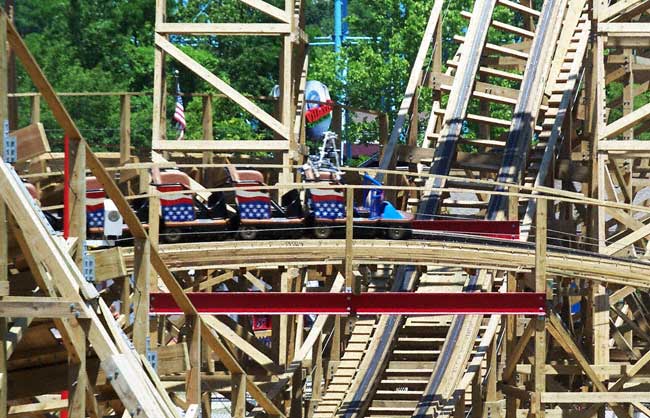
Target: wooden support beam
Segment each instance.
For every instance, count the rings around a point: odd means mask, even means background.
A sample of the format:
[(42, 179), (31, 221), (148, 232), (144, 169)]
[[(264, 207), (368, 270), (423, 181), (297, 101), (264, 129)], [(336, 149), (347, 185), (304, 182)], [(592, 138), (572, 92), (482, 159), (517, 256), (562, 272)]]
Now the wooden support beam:
[[(0, 91), (2, 94), (0, 97), (0, 125), (2, 128), (2, 135), (4, 135), (4, 125), (8, 123), (9, 116), (8, 101), (6, 94), (8, 87), (8, 51), (6, 47), (7, 43), (7, 24), (8, 18), (3, 11), (0, 15)], [(2, 341), (0, 341), (0, 418), (6, 418), (8, 406), (7, 402), (8, 396), (8, 342), (6, 336), (8, 332), (8, 318), (0, 318), (0, 337), (2, 337)], [(4, 203), (0, 202), (0, 281), (3, 285), (8, 284), (8, 261), (9, 240), (8, 225), (8, 214), (7, 209)], [(0, 142), (0, 156), (4, 155), (4, 140)], [(0, 165), (4, 163), (0, 157)], [(0, 303), (4, 297), (0, 296)]]
[(13, 318), (87, 318), (86, 314), (81, 309), (79, 302), (73, 300), (69, 300), (53, 297), (21, 297), (11, 296), (0, 299), (0, 317)]
[(17, 147), (17, 162), (20, 163), (32, 159), (50, 151), (50, 147), (43, 125), (40, 123), (35, 123), (12, 132), (10, 134), (16, 137)]
[(232, 386), (231, 395), (231, 416), (234, 418), (244, 418), (246, 415), (246, 382), (247, 378), (245, 373), (240, 373), (238, 374), (233, 374), (231, 386)]
[(290, 23), (291, 15), (287, 14), (286, 10), (283, 10), (270, 4), (263, 0), (239, 0), (239, 1), (248, 5), (276, 19), (286, 23)]
[(130, 162), (131, 156), (131, 96), (127, 94), (120, 96), (120, 164), (123, 165)]
[(138, 353), (142, 354), (146, 354), (147, 346), (146, 346), (149, 335), (149, 308), (150, 278), (152, 274), (150, 264), (150, 252), (151, 246), (147, 239), (137, 238), (134, 240), (135, 262), (134, 274), (135, 282), (133, 304), (134, 315), (133, 332), (133, 344)]
[[(481, 51), (486, 41), (490, 21), (487, 16), (492, 16), (497, 0), (487, 0), (475, 3), (466, 37), (466, 41), (460, 48), (460, 58), (457, 72), (453, 82), (443, 121), (443, 126), (436, 147), (433, 161), (429, 170), (431, 174), (448, 175), (458, 140), (460, 138), (470, 99), (470, 93), (475, 83), (476, 75), (479, 67), (480, 57), (473, 51)], [(419, 218), (437, 214), (442, 194), (438, 192), (434, 192), (422, 200), (418, 208)], [(437, 188), (445, 185), (445, 180), (438, 178), (429, 178), (426, 183), (427, 188)]]
[[(607, 387), (603, 384), (599, 375), (591, 366), (585, 356), (575, 343), (567, 331), (559, 318), (552, 312), (548, 317), (547, 329), (554, 338), (566, 352), (574, 357), (581, 368), (591, 381), (595, 389), (599, 392), (608, 392)], [(609, 403), (612, 408), (619, 417), (630, 418), (626, 410), (613, 401)]]
[(199, 316), (191, 316), (187, 318), (192, 324), (192, 329), (190, 334), (189, 349), (189, 358), (190, 368), (186, 378), (186, 402), (193, 404), (201, 404), (201, 320)]
[[(429, 17), (409, 78), (403, 99), (400, 105), (394, 125), (389, 138), (385, 143), (379, 167), (384, 170), (390, 169), (395, 162), (395, 150), (410, 109), (412, 108), (411, 104), (415, 96), (417, 87), (421, 84), (423, 77), (423, 72), (425, 61), (441, 17), (443, 2), (442, 0), (436, 0), (433, 5)], [(381, 172), (376, 175), (377, 180), (382, 181), (384, 176)]]
[(358, 281), (355, 276), (353, 270), (353, 232), (354, 234), (353, 221), (354, 195), (354, 190), (350, 189), (346, 191), (346, 238), (345, 265), (346, 291), (358, 294), (360, 290), (357, 285)]
[[(152, 126), (152, 143), (155, 141), (166, 140), (166, 87), (165, 68), (166, 54), (160, 47), (154, 47), (154, 70), (153, 93), (153, 108), (152, 115), (153, 119)], [(166, 8), (167, 4), (166, 0), (155, 0), (155, 26), (164, 23), (166, 19)]]
[(650, 104), (647, 104), (632, 112), (626, 115), (606, 126), (605, 127), (599, 136), (600, 141), (617, 136), (649, 119), (650, 119)]
[(290, 136), (288, 127), (284, 125), (243, 95), (208, 70), (203, 66), (175, 46), (161, 35), (156, 34), (155, 37), (156, 46), (203, 79), (240, 106), (247, 111), (261, 122), (285, 139), (289, 140)]
[(161, 23), (156, 25), (155, 30), (158, 34), (163, 35), (178, 34), (199, 36), (226, 35), (231, 36), (235, 35), (242, 36), (271, 36), (286, 35), (291, 33), (291, 28), (289, 24), (283, 23), (186, 23)]

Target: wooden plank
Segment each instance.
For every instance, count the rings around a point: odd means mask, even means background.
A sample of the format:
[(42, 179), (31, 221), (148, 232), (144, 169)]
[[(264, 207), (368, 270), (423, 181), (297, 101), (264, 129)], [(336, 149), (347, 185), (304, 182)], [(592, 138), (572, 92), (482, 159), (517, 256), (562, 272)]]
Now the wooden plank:
[[(487, 38), (489, 26), (489, 19), (492, 15), (497, 0), (487, 0), (475, 3), (466, 37), (466, 41), (459, 49), (461, 55), (444, 116), (442, 130), (435, 149), (434, 159), (429, 170), (430, 174), (448, 175), (458, 140), (460, 138), (470, 99), (470, 93), (473, 88), (480, 61), (480, 55), (474, 52), (482, 50)], [(434, 192), (422, 200), (418, 209), (419, 219), (429, 215), (435, 215), (440, 205), (441, 196), (439, 192)], [(426, 188), (437, 188), (444, 185), (445, 181), (439, 178), (429, 178), (426, 183)]]
[(213, 316), (203, 315), (202, 317), (204, 322), (213, 330), (218, 334), (230, 342), (240, 350), (247, 355), (257, 363), (273, 374), (279, 374), (282, 370), (270, 357), (260, 351), (236, 332)]
[(622, 0), (615, 3), (599, 12), (598, 17), (598, 22), (604, 22), (610, 20), (618, 15), (623, 14), (630, 10), (636, 10), (640, 15), (645, 9), (650, 8), (650, 4), (649, 4), (644, 0)]
[(262, 0), (239, 0), (239, 1), (248, 5), (276, 19), (289, 24), (292, 15), (286, 13), (286, 11), (272, 5)]
[(283, 140), (208, 140), (160, 141), (154, 140), (152, 143), (152, 149), (162, 151), (183, 151), (187, 152), (196, 151), (233, 152), (275, 151), (285, 151), (289, 150), (289, 141)]
[(130, 162), (131, 158), (131, 96), (127, 94), (120, 96), (120, 108), (121, 110), (120, 115), (120, 162), (122, 165)]
[(624, 116), (612, 123), (606, 126), (605, 127), (599, 136), (599, 140), (605, 140), (623, 133), (633, 127), (649, 119), (650, 119), (650, 104), (645, 104), (645, 105), (629, 114)]
[(542, 403), (557, 403), (564, 404), (568, 403), (572, 404), (585, 403), (622, 403), (645, 402), (650, 402), (650, 392), (612, 392), (604, 394), (599, 392), (545, 392), (540, 394)]
[(116, 247), (112, 248), (89, 252), (95, 258), (95, 281), (99, 283), (107, 280), (120, 278), (128, 275), (125, 262), (124, 261), (121, 247)]
[(614, 255), (622, 251), (627, 247), (644, 238), (650, 234), (650, 225), (646, 225), (642, 228), (640, 228), (619, 240), (612, 243), (605, 248), (601, 253), (607, 255)]
[[(553, 61), (551, 50), (557, 43), (564, 18), (564, 13), (566, 6), (566, 0), (552, 0), (544, 3), (540, 19), (530, 52), (530, 58), (527, 62), (519, 97), (513, 113), (513, 118), (508, 135), (501, 165), (497, 178), (497, 182), (504, 183), (519, 184), (527, 159), (528, 152), (535, 128), (549, 75)], [(488, 208), (488, 218), (493, 219), (505, 219), (506, 202), (504, 196), (491, 196)]]
[(150, 289), (149, 285), (151, 276), (150, 255), (151, 245), (147, 238), (134, 238), (135, 263), (134, 272), (135, 285), (134, 290), (134, 301), (133, 344), (137, 352), (141, 354), (146, 354), (147, 348), (147, 342), (149, 335), (149, 299)]
[(68, 399), (52, 399), (36, 403), (12, 406), (9, 409), (7, 417), (12, 418), (30, 418), (37, 414), (39, 415), (63, 410), (68, 407)]
[(13, 296), (0, 299), (0, 317), (37, 318), (62, 318), (66, 317), (73, 318), (87, 318), (86, 312), (82, 310), (79, 302), (52, 297), (24, 297)]
[(17, 162), (22, 162), (51, 151), (44, 128), (41, 123), (36, 123), (10, 133), (10, 135), (16, 136), (17, 148)]
[(177, 34), (202, 36), (203, 35), (219, 35), (264, 36), (285, 35), (291, 33), (291, 26), (286, 23), (158, 23), (155, 29), (157, 33), (162, 35)]
[(141, 384), (141, 380), (137, 377), (132, 367), (125, 354), (116, 354), (102, 361), (102, 368), (110, 379), (112, 385), (118, 395), (131, 416), (135, 417), (141, 414), (146, 417), (165, 416), (170, 416), (162, 411), (157, 404), (143, 396), (147, 391)]
[(156, 45), (168, 54), (174, 58), (181, 64), (185, 66), (243, 108), (279, 135), (288, 140), (290, 137), (288, 127), (284, 125), (243, 95), (222, 80), (175, 46), (161, 35), (156, 34), (155, 39)]
[[(390, 169), (394, 161), (394, 152), (410, 109), (412, 101), (418, 85), (422, 82), (423, 67), (430, 47), (433, 41), (436, 29), (441, 16), (442, 8), (444, 2), (441, 0), (436, 0), (433, 5), (431, 11), (409, 78), (403, 99), (400, 105), (390, 136), (383, 149), (383, 153), (379, 165), (380, 169)], [(378, 173), (376, 177), (378, 181), (383, 181), (384, 174)]]
[(601, 141), (598, 148), (600, 152), (618, 153), (642, 156), (647, 156), (650, 152), (650, 141), (634, 140), (614, 140), (610, 141)]

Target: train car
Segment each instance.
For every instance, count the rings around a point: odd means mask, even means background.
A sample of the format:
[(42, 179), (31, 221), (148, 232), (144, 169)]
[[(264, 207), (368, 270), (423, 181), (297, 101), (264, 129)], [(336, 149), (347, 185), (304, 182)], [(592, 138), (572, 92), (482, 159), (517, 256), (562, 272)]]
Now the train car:
[(263, 176), (258, 170), (238, 170), (235, 166), (229, 165), (226, 170), (231, 184), (238, 188), (235, 192), (235, 199), (237, 214), (237, 229), (239, 238), (246, 240), (255, 239), (267, 232), (273, 231), (277, 235), (289, 234), (296, 237), (301, 234), (307, 219), (305, 215), (300, 197), (300, 193), (296, 190), (291, 190), (282, 196), (280, 204), (271, 199), (269, 191), (255, 188), (255, 186), (266, 186)]
[[(94, 177), (86, 177), (86, 225), (88, 238), (92, 240), (118, 240), (129, 235), (128, 227), (124, 223), (123, 218), (114, 202), (108, 198), (102, 184)], [(148, 203), (147, 199), (137, 199), (131, 202), (132, 208), (140, 220), (147, 229), (148, 215)]]
[[(413, 219), (413, 215), (396, 209), (391, 203), (385, 200), (383, 191), (379, 189), (371, 189), (363, 195), (363, 205), (353, 207), (353, 224), (360, 234), (373, 236), (379, 233), (391, 239), (404, 239), (408, 237)], [(342, 191), (334, 189), (311, 188), (307, 190), (307, 205), (311, 214), (311, 220), (315, 238), (326, 239), (330, 237), (346, 223), (345, 195)], [(303, 176), (306, 182), (325, 183), (332, 185), (341, 184), (339, 173), (333, 169), (322, 170), (309, 165), (303, 168)], [(381, 186), (381, 184), (368, 175), (364, 173), (364, 183)]]
[(195, 194), (183, 193), (190, 190), (190, 176), (178, 170), (156, 171), (152, 172), (153, 184), (159, 192), (164, 193), (160, 198), (161, 208), (161, 239), (167, 243), (176, 243), (182, 241), (184, 237), (194, 237), (203, 235), (207, 238), (221, 238), (231, 225), (231, 220), (228, 214), (226, 202), (222, 192), (211, 193), (206, 204), (198, 200)]

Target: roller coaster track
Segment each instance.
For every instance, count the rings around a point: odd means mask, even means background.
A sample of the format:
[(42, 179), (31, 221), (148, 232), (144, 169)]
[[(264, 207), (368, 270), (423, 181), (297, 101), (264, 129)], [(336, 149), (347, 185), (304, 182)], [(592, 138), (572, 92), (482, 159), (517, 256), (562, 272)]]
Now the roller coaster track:
[[(485, 268), (491, 270), (520, 271), (532, 271), (535, 263), (535, 249), (533, 243), (483, 238), (441, 236), (425, 241), (404, 241), (361, 239), (353, 240), (353, 263), (361, 265), (368, 264), (441, 265), (470, 268)], [(303, 240), (235, 241), (160, 245), (161, 258), (174, 270), (187, 270), (197, 268), (232, 268), (247, 267), (251, 268), (281, 265), (314, 265), (341, 264), (345, 258), (346, 240), (332, 239), (328, 240), (302, 239)], [(641, 287), (650, 287), (649, 263), (559, 247), (549, 247), (547, 260), (549, 274)], [(132, 248), (123, 248), (127, 267), (132, 268), (134, 252)]]
[[(341, 417), (382, 416), (410, 415), (423, 393), (427, 382), (426, 378), (432, 373), (434, 363), (439, 360), (442, 345), (451, 317), (447, 316), (431, 317), (386, 317), (379, 320), (376, 334), (385, 336), (380, 340), (376, 339), (369, 346), (382, 356), (366, 356), (352, 385), (355, 389), (348, 394), (337, 414)], [(461, 291), (468, 278), (461, 270), (435, 268), (417, 278), (417, 293)], [(405, 274), (414, 274), (406, 270)]]
[[(536, 177), (535, 185), (542, 182), (557, 141), (558, 133), (570, 104), (570, 99), (577, 83), (578, 74), (582, 67), (587, 36), (583, 18), (578, 20), (585, 2), (572, 1), (565, 19), (567, 0), (547, 0), (539, 16), (537, 30), (533, 39), (513, 118), (503, 154), (503, 160), (498, 177), (498, 181), (519, 184), (525, 165), (548, 77), (552, 77), (551, 92), (555, 94), (550, 102), (538, 148), (545, 149)], [(406, 392), (398, 394), (396, 390), (377, 390), (381, 384), (396, 384), (385, 381), (389, 359), (390, 344), (385, 344), (365, 359), (364, 373), (356, 376), (354, 387), (337, 415), (346, 417), (371, 415), (392, 416), (404, 414), (416, 416), (450, 415), (455, 402), (465, 391), (482, 362), (486, 347), (496, 336), (499, 318), (495, 316), (490, 318), (487, 332), (476, 342), (484, 318), (460, 316), (452, 320), (445, 340), (424, 391), (413, 381), (405, 383)], [(464, 44), (459, 48), (460, 56), (443, 123), (429, 173), (448, 175), (464, 121), (467, 116), (467, 109), (479, 67), (480, 54), (463, 54), (464, 51), (477, 51), (484, 48), (490, 21), (487, 17), (493, 13), (496, 1), (476, 2)], [(436, 215), (441, 202), (441, 194), (433, 192), (421, 202), (418, 212), (418, 218)], [(567, 34), (575, 35), (569, 48), (557, 51), (555, 61), (551, 62), (550, 45), (556, 45), (563, 23)], [(377, 341), (394, 340), (400, 321), (395, 320), (374, 334)], [(493, 196), (489, 202), (488, 219), (503, 217), (504, 200), (502, 196)], [(486, 269), (469, 281), (470, 288), (485, 283)], [(410, 396), (421, 399), (416, 405), (400, 403)], [(443, 181), (435, 178), (426, 184), (432, 187), (445, 186)], [(382, 401), (381, 396), (389, 396), (389, 402)]]

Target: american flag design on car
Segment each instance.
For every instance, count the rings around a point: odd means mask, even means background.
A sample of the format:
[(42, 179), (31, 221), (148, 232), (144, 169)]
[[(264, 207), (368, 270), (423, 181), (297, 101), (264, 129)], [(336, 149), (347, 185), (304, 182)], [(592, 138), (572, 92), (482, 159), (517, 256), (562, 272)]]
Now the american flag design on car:
[(343, 194), (344, 193), (329, 189), (310, 189), (311, 197), (311, 201), (310, 205), (316, 219), (340, 219), (345, 217), (345, 199)]
[[(161, 205), (163, 220), (166, 222), (181, 222), (194, 221), (196, 218), (192, 196), (182, 193), (170, 194), (161, 196)], [(163, 185), (158, 186), (158, 190), (163, 193), (181, 191), (184, 189), (182, 185)]]
[(271, 203), (270, 196), (266, 193), (258, 191), (240, 190), (236, 190), (236, 199), (240, 214), (240, 218), (244, 220), (254, 220), (271, 219)]
[(86, 194), (86, 211), (87, 227), (91, 228), (104, 227), (104, 201), (106, 197), (104, 190), (88, 190)]

